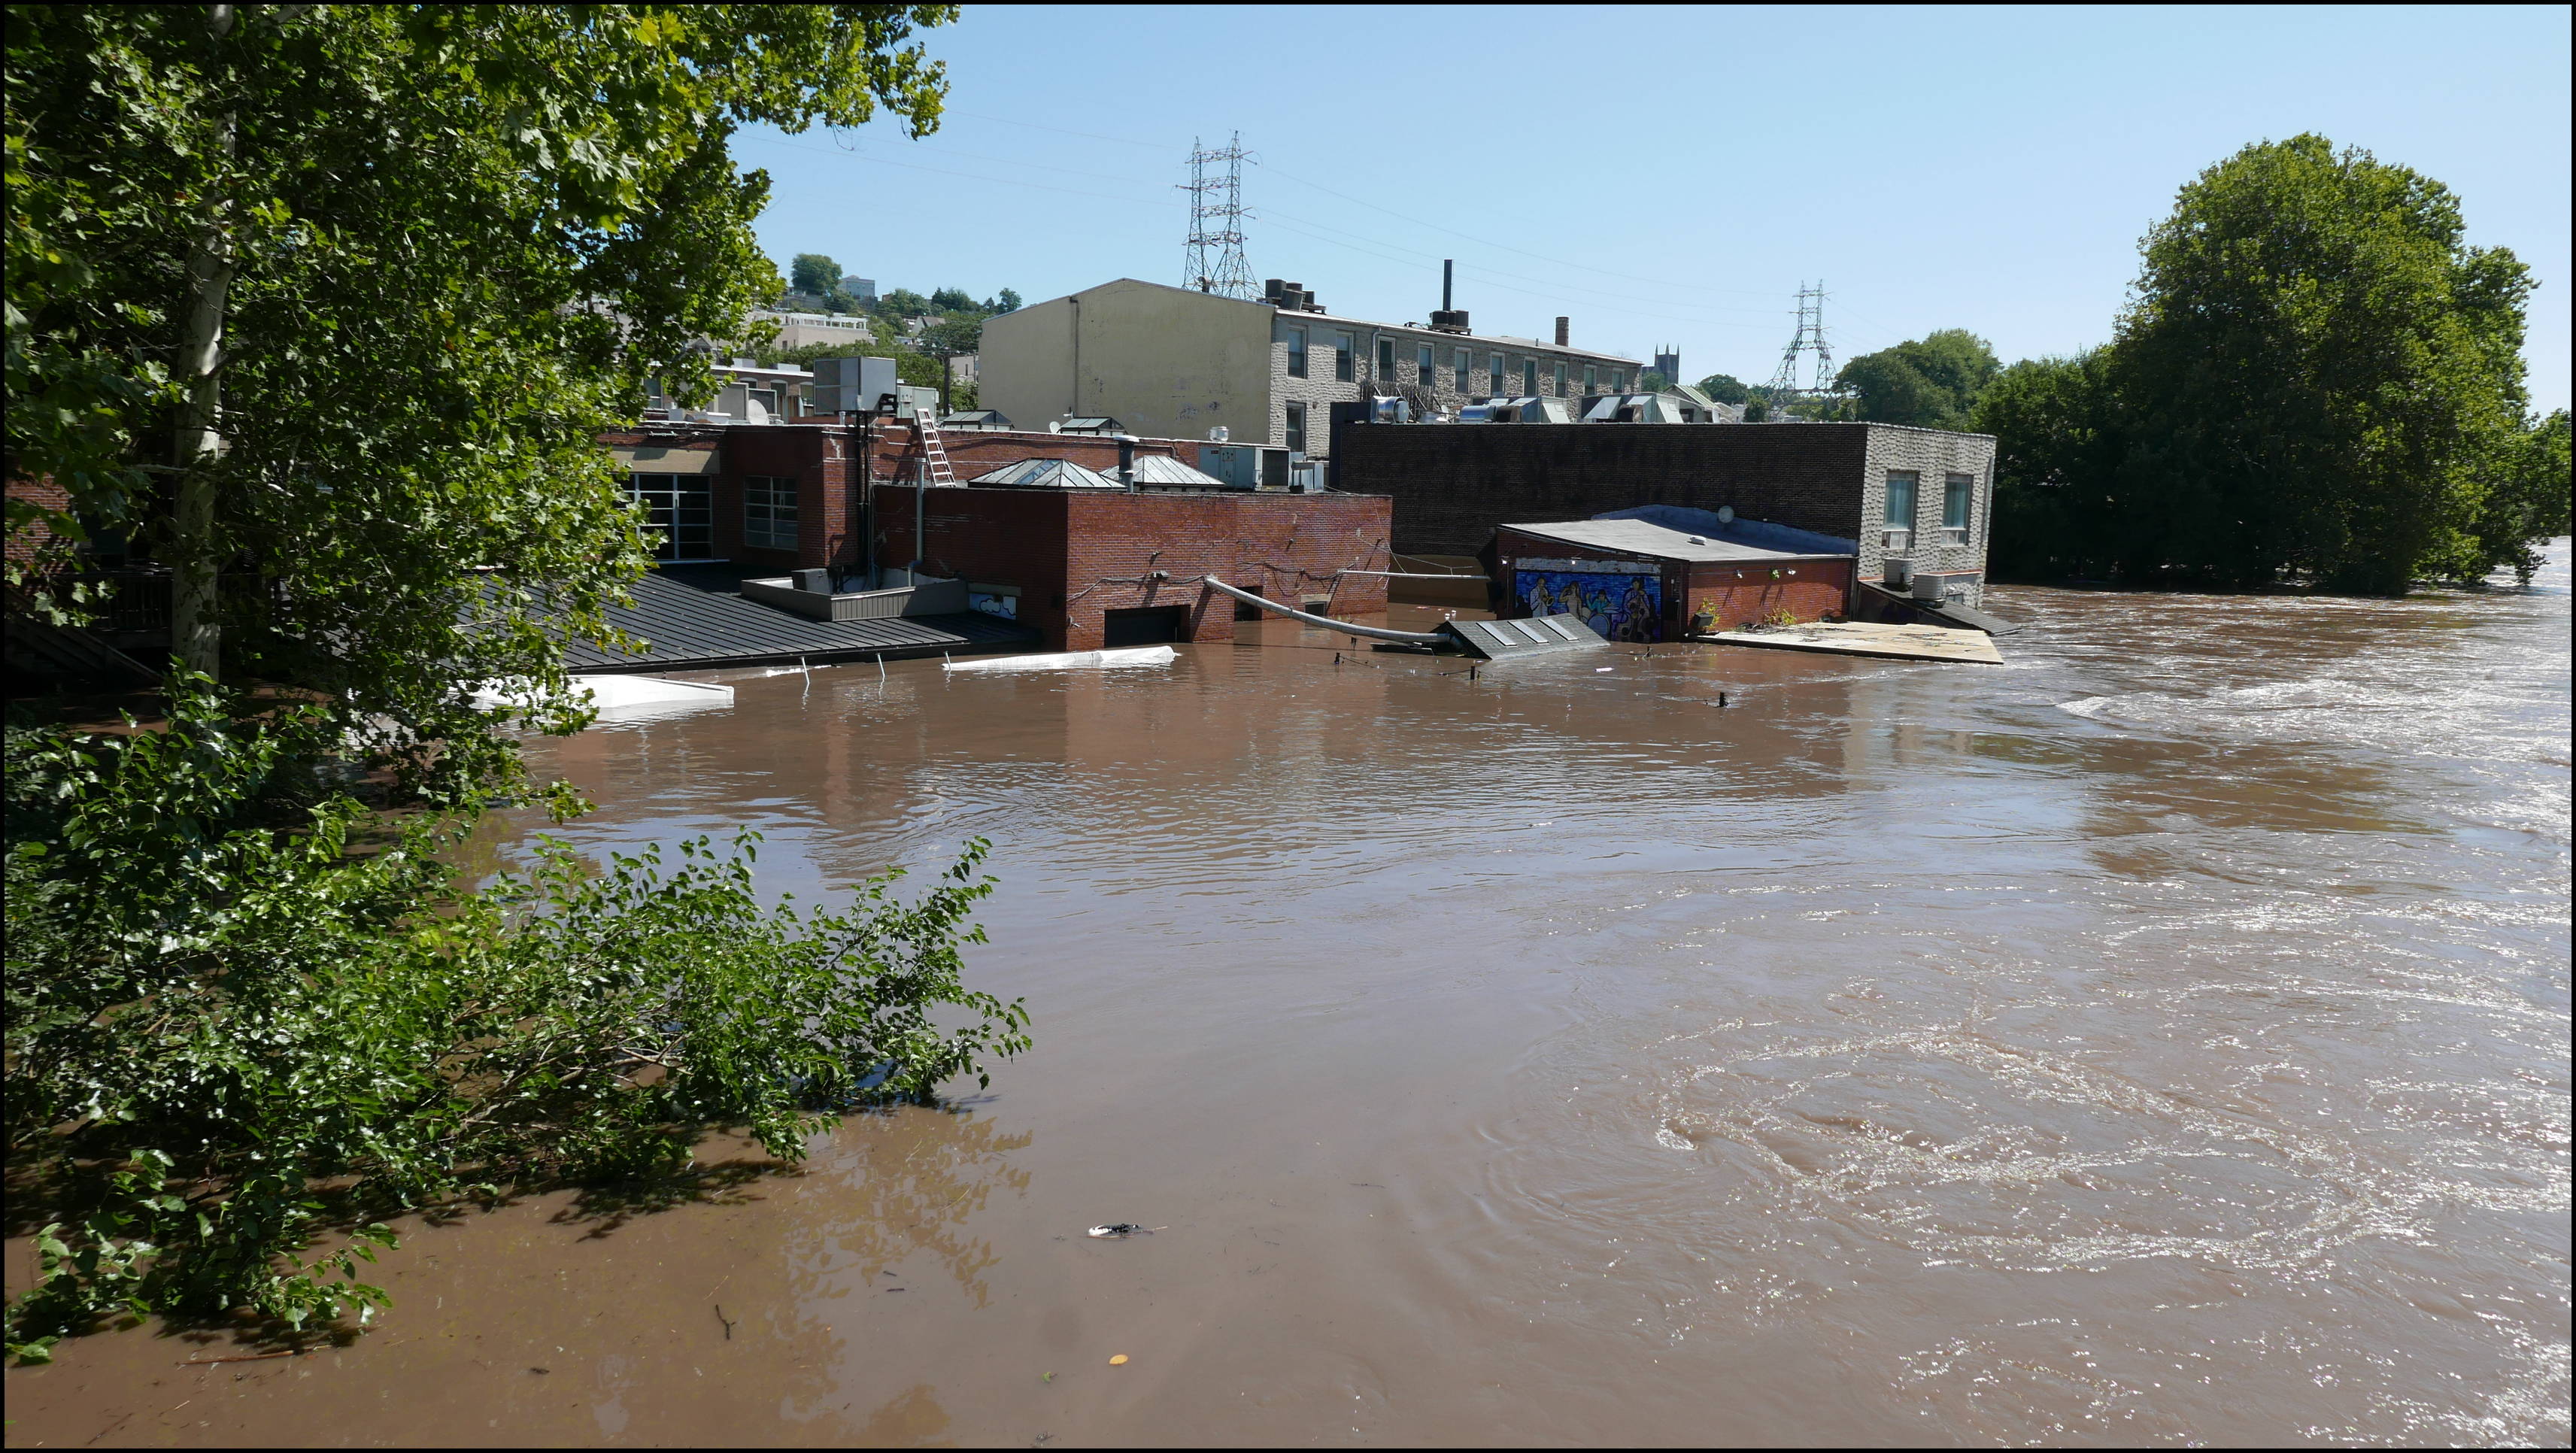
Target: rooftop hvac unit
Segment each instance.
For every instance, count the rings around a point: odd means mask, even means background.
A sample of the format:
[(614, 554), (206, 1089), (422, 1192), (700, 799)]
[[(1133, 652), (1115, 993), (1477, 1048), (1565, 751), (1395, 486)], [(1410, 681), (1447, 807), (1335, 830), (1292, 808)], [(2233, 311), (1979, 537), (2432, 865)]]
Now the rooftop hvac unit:
[(1936, 573), (1915, 573), (1910, 577), (1911, 596), (1918, 601), (1937, 604), (1950, 594), (1950, 576)]
[(812, 364), (813, 381), (809, 398), (810, 409), (816, 413), (874, 413), (885, 396), (898, 393), (901, 387), (895, 361), (887, 358), (826, 358)]
[(1891, 588), (1900, 590), (1908, 587), (1912, 577), (1912, 569), (1910, 560), (1898, 557), (1890, 557), (1882, 561), (1884, 583)]

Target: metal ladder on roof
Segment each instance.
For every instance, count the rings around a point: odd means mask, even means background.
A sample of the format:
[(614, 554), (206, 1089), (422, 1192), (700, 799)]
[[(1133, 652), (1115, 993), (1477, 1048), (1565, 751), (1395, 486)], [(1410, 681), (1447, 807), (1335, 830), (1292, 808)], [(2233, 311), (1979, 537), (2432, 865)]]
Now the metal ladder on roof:
[(934, 485), (953, 485), (957, 483), (937, 423), (928, 409), (915, 407), (915, 426), (923, 444), (924, 456), (929, 482)]

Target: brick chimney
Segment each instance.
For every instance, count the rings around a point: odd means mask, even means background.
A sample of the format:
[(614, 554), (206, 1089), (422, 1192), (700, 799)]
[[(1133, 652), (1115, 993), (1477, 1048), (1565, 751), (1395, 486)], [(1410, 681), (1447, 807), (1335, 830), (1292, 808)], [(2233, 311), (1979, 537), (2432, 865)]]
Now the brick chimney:
[(1555, 345), (1561, 347), (1569, 346), (1570, 338), (1570, 317), (1560, 316), (1555, 319)]

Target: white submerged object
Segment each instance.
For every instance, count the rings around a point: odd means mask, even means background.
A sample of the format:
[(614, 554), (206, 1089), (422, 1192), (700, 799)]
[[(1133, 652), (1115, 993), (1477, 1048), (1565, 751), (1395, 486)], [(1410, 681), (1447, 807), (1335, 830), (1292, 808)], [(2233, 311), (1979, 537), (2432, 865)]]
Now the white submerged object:
[(1152, 646), (1018, 656), (950, 663), (947, 670), (957, 673), (976, 671), (1023, 671), (1069, 669), (1099, 669), (1120, 667), (1165, 665), (1174, 661), (1178, 654), (1171, 645)]
[[(571, 677), (572, 694), (586, 698), (603, 715), (636, 713), (657, 714), (671, 711), (734, 705), (734, 690), (731, 686), (636, 675), (600, 674)], [(477, 705), (489, 709), (526, 703), (532, 694), (532, 683), (515, 680), (476, 687), (471, 696)]]

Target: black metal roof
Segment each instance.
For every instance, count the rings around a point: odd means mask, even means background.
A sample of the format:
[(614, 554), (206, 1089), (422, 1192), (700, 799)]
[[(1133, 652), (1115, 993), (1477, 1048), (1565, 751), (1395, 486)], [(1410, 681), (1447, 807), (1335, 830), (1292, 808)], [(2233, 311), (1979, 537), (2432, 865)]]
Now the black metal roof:
[(1035, 628), (981, 612), (834, 622), (815, 620), (741, 597), (736, 591), (746, 571), (733, 566), (675, 566), (653, 571), (633, 585), (633, 606), (608, 608), (611, 623), (651, 644), (643, 656), (612, 655), (587, 642), (570, 642), (565, 663), (573, 671), (657, 671), (809, 660), (966, 654), (1025, 649), (1041, 638)]

